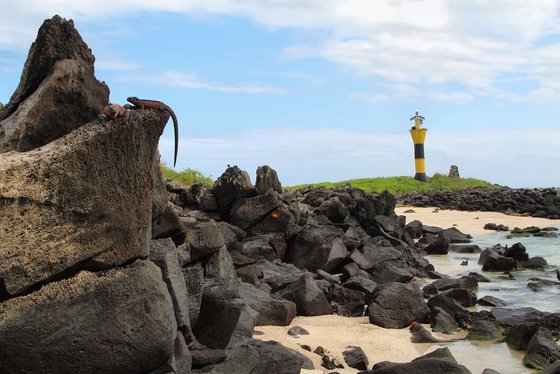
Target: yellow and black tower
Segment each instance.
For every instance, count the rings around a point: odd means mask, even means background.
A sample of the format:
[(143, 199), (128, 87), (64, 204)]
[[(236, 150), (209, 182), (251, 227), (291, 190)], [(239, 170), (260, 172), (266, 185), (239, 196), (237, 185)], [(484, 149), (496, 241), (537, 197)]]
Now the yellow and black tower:
[(428, 182), (425, 169), (424, 141), (427, 133), (427, 129), (422, 128), (424, 117), (420, 116), (417, 110), (415, 115), (409, 119), (415, 121), (413, 126), (410, 131), (414, 144), (415, 168), (416, 170), (415, 179), (422, 182)]

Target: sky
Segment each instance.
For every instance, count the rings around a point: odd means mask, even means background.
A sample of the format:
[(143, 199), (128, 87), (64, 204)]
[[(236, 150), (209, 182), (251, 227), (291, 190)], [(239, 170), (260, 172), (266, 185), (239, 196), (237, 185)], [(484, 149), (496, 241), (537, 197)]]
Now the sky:
[[(560, 187), (560, 0), (184, 0), (118, 0), (58, 0), (28, 1), (0, 0), (0, 102), (6, 103), (17, 86), (30, 45), (43, 21), (57, 14), (73, 22), (95, 56), (96, 77), (110, 86), (112, 102), (125, 104), (128, 95), (163, 101), (175, 110), (181, 127), (177, 169), (194, 168), (215, 179), (231, 164), (249, 172), (254, 183), (256, 166), (269, 165), (277, 171), (283, 186), (381, 176), (414, 175), (414, 147), (408, 131), (413, 124), (409, 119), (418, 109), (428, 131), (425, 148), (427, 174), (448, 173), (451, 165), (458, 165), (461, 177), (473, 177), (512, 187)], [(170, 122), (160, 140), (161, 159), (171, 166), (173, 158), (173, 130)]]

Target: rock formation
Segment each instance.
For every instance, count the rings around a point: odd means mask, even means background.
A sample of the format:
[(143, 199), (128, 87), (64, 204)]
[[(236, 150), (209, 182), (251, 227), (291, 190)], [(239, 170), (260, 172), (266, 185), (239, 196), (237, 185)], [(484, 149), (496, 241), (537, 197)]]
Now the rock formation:
[(477, 187), (463, 190), (449, 191), (429, 191), (408, 193), (396, 198), (400, 204), (422, 207), (438, 207), (442, 209), (449, 209), (469, 211), (493, 211), (507, 213), (528, 214), (535, 217), (555, 219), (560, 219), (560, 192), (555, 188), (527, 189), (514, 189), (506, 187), (490, 188)]
[[(98, 123), (97, 114), (108, 101), (108, 88), (94, 77), (93, 55), (69, 21), (56, 17), (44, 23), (31, 49), (19, 85), (9, 103), (0, 110), (0, 364), (0, 373), (85, 373), (297, 373), (301, 368), (312, 369), (314, 365), (305, 357), (276, 343), (252, 339), (255, 325), (289, 325), (296, 315), (332, 314), (363, 316), (367, 305), (370, 322), (394, 329), (431, 319), (439, 331), (453, 331), (459, 326), (507, 325), (496, 316), (469, 312), (465, 307), (474, 304), (477, 278), (441, 279), (420, 290), (413, 278), (443, 278), (424, 257), (424, 250), (446, 252), (451, 243), (466, 243), (472, 239), (454, 229), (445, 230), (411, 222), (394, 214), (395, 198), (386, 192), (367, 194), (355, 188), (310, 188), (283, 192), (277, 173), (268, 166), (258, 167), (255, 187), (248, 173), (235, 166), (228, 167), (212, 186), (189, 185), (162, 180), (156, 146), (168, 118), (165, 113), (136, 109), (128, 119)], [(456, 362), (430, 357), (402, 366), (416, 371), (435, 366), (441, 372), (450, 369), (466, 372)], [(368, 359), (354, 347), (346, 356), (350, 366), (365, 368)], [(540, 327), (553, 329), (558, 318), (547, 315)], [(521, 261), (525, 258), (521, 249), (507, 252)], [(373, 371), (390, 372), (394, 364), (388, 364)], [(335, 367), (333, 361), (325, 353), (323, 365)], [(476, 323), (484, 319), (498, 322)]]

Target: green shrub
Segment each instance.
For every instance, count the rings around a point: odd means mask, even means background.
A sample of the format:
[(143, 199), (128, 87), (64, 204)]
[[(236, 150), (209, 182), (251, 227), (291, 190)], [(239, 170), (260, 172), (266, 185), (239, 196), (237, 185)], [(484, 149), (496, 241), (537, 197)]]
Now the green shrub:
[(213, 182), (211, 176), (207, 176), (203, 175), (200, 171), (188, 168), (183, 170), (179, 172), (169, 167), (162, 163), (160, 166), (164, 178), (172, 179), (182, 184), (188, 185), (193, 183), (198, 182), (204, 185), (211, 185)]
[[(441, 173), (436, 173), (430, 178), (428, 183), (419, 182), (412, 177), (401, 176), (393, 177), (383, 177), (356, 179), (338, 182), (324, 182), (311, 185), (315, 187), (323, 186), (332, 188), (347, 185), (364, 190), (367, 194), (373, 191), (380, 192), (387, 190), (394, 195), (398, 195), (414, 191), (418, 192), (430, 190), (456, 190), (465, 189), (473, 187), (500, 188), (498, 186), (482, 180), (471, 178), (449, 178)], [(291, 189), (297, 189), (305, 187), (309, 185), (300, 185), (287, 188)]]

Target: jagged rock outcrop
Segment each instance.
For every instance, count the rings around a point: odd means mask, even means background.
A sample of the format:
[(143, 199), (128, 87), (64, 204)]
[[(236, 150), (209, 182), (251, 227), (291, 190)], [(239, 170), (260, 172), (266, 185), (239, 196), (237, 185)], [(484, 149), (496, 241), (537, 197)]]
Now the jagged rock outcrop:
[(104, 125), (94, 122), (85, 125), (66, 136), (40, 148), (21, 154), (14, 152), (0, 154), (0, 183), (2, 187), (0, 198), (0, 225), (3, 229), (3, 239), (0, 245), (0, 276), (9, 295), (19, 294), (50, 280), (81, 269), (93, 269), (121, 265), (135, 258), (147, 257), (149, 244), (152, 195), (154, 181), (151, 173), (159, 138), (165, 123), (164, 116), (155, 112), (133, 112), (128, 121), (122, 124), (111, 122)]
[(57, 16), (45, 21), (39, 30), (36, 41), (31, 46), (22, 74), (20, 82), (9, 102), (0, 112), (0, 153), (12, 150), (23, 151), (34, 149), (67, 134), (73, 130), (94, 119), (108, 102), (109, 90), (105, 84), (97, 80), (94, 75), (94, 56), (74, 27), (73, 23)]

